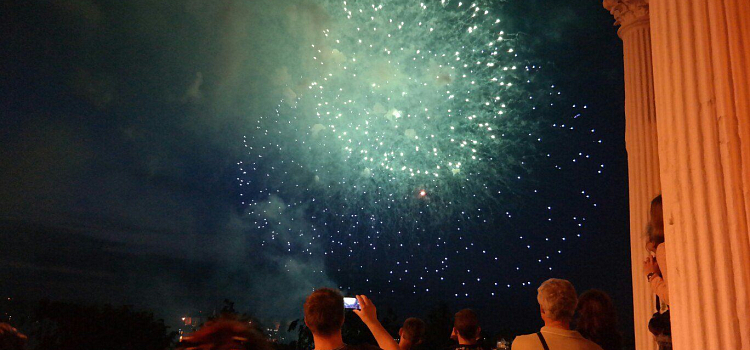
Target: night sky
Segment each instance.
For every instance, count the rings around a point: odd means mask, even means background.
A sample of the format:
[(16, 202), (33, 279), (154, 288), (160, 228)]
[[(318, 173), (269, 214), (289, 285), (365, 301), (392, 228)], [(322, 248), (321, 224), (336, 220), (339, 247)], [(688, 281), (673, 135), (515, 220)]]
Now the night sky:
[[(550, 276), (570, 279), (579, 292), (598, 287), (614, 297), (624, 332), (632, 327), (622, 60), (622, 49), (610, 14), (596, 1), (509, 0), (475, 10), (470, 3), (443, 9), (439, 1), (413, 2), (385, 1), (383, 9), (352, 0), (342, 8), (338, 1), (151, 1), (72, 0), (3, 2), (0, 68), (0, 293), (4, 297), (126, 304), (153, 310), (172, 325), (179, 317), (213, 309), (226, 297), (263, 320), (300, 318), (302, 299), (316, 286), (335, 286), (350, 294), (368, 293), (380, 307), (394, 309), (399, 317), (424, 315), (438, 303), (478, 309), (487, 329), (532, 330), (540, 326), (535, 287)], [(474, 49), (491, 40), (500, 53), (487, 60), (492, 49)], [(464, 58), (482, 69), (456, 63)], [(500, 27), (508, 40), (496, 38)]]

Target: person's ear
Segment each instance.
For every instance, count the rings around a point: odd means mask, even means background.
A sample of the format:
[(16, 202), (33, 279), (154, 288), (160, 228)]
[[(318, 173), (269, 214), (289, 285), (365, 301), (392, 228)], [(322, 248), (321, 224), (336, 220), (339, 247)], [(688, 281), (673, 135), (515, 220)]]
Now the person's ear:
[(476, 339), (479, 339), (481, 334), (481, 327), (477, 327), (476, 335)]
[(403, 339), (403, 328), (402, 326), (399, 330), (398, 335), (399, 333), (399, 338), (402, 339)]
[(455, 328), (456, 327), (453, 327), (452, 332), (450, 338), (454, 340), (457, 340), (457, 332)]
[(545, 314), (545, 312), (542, 306), (540, 304), (540, 312), (541, 314)]

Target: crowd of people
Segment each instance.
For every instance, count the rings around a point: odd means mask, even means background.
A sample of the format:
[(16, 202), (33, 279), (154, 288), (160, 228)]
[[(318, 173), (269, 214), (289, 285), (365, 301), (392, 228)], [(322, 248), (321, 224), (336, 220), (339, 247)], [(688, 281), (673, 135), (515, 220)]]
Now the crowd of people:
[[(537, 297), (544, 326), (536, 333), (515, 337), (510, 350), (621, 350), (623, 346), (622, 335), (618, 332), (615, 309), (612, 300), (605, 292), (598, 290), (589, 290), (578, 296), (572, 284), (568, 280), (552, 278), (542, 283), (538, 289)], [(375, 306), (367, 296), (357, 295), (360, 308), (354, 311), (371, 331), (378, 345), (350, 345), (345, 343), (342, 336), (345, 312), (343, 298), (338, 290), (322, 288), (313, 292), (304, 303), (304, 319), (313, 336), (315, 350), (410, 350), (422, 342), (425, 331), (425, 323), (416, 317), (408, 318), (398, 332), (398, 341), (392, 337), (378, 321)], [(652, 200), (646, 230), (645, 246), (650, 253), (643, 266), (645, 276), (658, 299), (656, 312), (649, 323), (649, 329), (654, 335), (660, 350), (671, 349), (668, 293), (662, 200), (660, 195)], [(189, 339), (210, 339), (204, 333), (224, 334), (206, 346), (182, 347), (186, 350), (231, 349), (263, 349), (267, 346), (258, 332), (255, 336), (233, 336), (227, 333), (220, 333), (222, 320), (208, 325)], [(480, 340), (481, 331), (476, 311), (465, 309), (455, 313), (451, 337), (456, 343), (451, 350), (484, 350)], [(571, 327), (577, 313), (576, 328)]]
[[(512, 350), (609, 350), (622, 349), (622, 338), (617, 330), (616, 319), (613, 303), (607, 294), (598, 290), (589, 290), (579, 297), (570, 281), (555, 278), (545, 281), (538, 289), (537, 300), (540, 306), (540, 315), (544, 325), (538, 333), (518, 336), (512, 344)], [(424, 321), (413, 317), (406, 319), (398, 333), (398, 339), (394, 339), (378, 320), (376, 308), (372, 301), (365, 295), (356, 296), (360, 308), (352, 310), (360, 318), (370, 331), (377, 344), (365, 344), (351, 345), (345, 343), (342, 334), (345, 316), (344, 298), (338, 290), (321, 287), (308, 296), (303, 307), (305, 324), (312, 334), (315, 350), (412, 350), (423, 341), (426, 326)], [(209, 322), (201, 329), (181, 342), (180, 350), (219, 350), (268, 349), (269, 345), (259, 331), (242, 322), (225, 319), (219, 319)], [(481, 330), (477, 313), (469, 308), (455, 313), (452, 332), (450, 336), (456, 343), (451, 350), (485, 350), (481, 341)], [(577, 312), (577, 329), (572, 329), (571, 325)]]

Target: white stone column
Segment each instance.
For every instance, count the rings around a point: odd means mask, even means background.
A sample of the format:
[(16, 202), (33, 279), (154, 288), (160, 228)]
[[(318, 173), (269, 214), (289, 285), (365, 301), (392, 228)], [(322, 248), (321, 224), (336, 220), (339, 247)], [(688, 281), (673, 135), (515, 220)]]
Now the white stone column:
[(750, 350), (750, 241), (748, 232), (750, 215), (750, 0), (651, 0), (652, 41), (661, 179), (664, 203), (671, 318), (674, 349), (725, 349)]
[(645, 246), (645, 228), (649, 218), (650, 201), (660, 193), (659, 160), (658, 155), (656, 118), (655, 113), (648, 4), (647, 0), (604, 0), (603, 5), (616, 19), (615, 25), (621, 25), (618, 34), (623, 42), (625, 85), (625, 116), (626, 128), (625, 133), (628, 162), (630, 224), (630, 240), (632, 271), (635, 340), (636, 350), (656, 350), (656, 344), (653, 337), (648, 330), (647, 324), (656, 309), (655, 298), (644, 276), (642, 263), (648, 255)]

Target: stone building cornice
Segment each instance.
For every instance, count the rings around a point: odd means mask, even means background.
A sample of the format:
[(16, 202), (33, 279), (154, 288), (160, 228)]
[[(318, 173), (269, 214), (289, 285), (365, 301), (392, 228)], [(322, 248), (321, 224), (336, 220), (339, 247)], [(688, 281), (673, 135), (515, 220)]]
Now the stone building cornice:
[(612, 14), (615, 19), (615, 25), (621, 25), (620, 31), (621, 31), (634, 24), (641, 23), (647, 23), (649, 19), (649, 0), (603, 0), (603, 6)]

